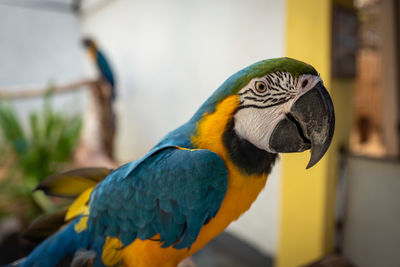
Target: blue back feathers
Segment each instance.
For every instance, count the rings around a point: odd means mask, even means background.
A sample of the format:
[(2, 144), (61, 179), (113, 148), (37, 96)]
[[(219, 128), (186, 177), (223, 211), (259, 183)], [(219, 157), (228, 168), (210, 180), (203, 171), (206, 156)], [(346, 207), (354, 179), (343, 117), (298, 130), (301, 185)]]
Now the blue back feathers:
[(97, 61), (97, 65), (101, 73), (103, 78), (106, 79), (112, 88), (112, 99), (114, 99), (116, 95), (115, 88), (115, 81), (113, 73), (109, 64), (107, 60), (101, 51), (97, 50), (97, 54), (96, 57)]
[(227, 187), (227, 171), (224, 163), (220, 157), (208, 150), (185, 150), (174, 147), (164, 147), (149, 155), (132, 170), (128, 163), (113, 173), (97, 186), (91, 197), (89, 218), (88, 223), (89, 230), (97, 234), (120, 238), (124, 245), (128, 245), (137, 238), (144, 240), (159, 234), (163, 247), (173, 246), (178, 249), (190, 247), (196, 239), (202, 226), (215, 216), (224, 197)]

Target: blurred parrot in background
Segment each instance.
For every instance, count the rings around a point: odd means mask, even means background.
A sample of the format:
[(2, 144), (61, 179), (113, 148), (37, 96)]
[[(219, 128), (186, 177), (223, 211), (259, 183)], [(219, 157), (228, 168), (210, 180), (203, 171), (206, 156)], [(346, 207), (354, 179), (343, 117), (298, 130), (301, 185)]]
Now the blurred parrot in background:
[[(109, 166), (113, 164), (114, 154), (114, 142), (117, 125), (117, 117), (113, 107), (117, 93), (116, 91), (114, 74), (107, 60), (104, 55), (99, 49), (96, 43), (91, 38), (85, 38), (81, 41), (87, 50), (90, 59), (94, 61), (97, 68), (101, 75), (101, 79), (94, 83), (90, 87), (90, 96), (92, 100), (92, 112), (89, 112), (90, 115), (95, 116), (94, 120), (97, 121), (99, 128), (94, 130), (87, 127), (84, 129), (84, 134), (91, 130), (91, 131), (99, 131), (95, 135), (98, 139), (98, 145), (95, 151), (96, 155), (89, 158), (101, 159), (101, 161)], [(77, 153), (78, 161), (85, 162), (84, 158), (89, 155)], [(88, 136), (89, 141), (93, 139), (93, 136)], [(90, 144), (85, 146), (90, 147)], [(93, 132), (89, 133), (92, 135)]]
[(104, 79), (108, 83), (111, 88), (111, 99), (114, 100), (116, 96), (116, 92), (114, 75), (110, 65), (103, 53), (100, 51), (97, 45), (92, 39), (88, 38), (83, 38), (82, 42), (85, 48), (86, 48), (90, 58), (91, 59), (95, 62), (97, 68), (101, 75), (102, 79)]
[(334, 111), (332, 101), (316, 70), (308, 64), (289, 58), (278, 58), (260, 61), (241, 70), (230, 77), (211, 95), (188, 122), (168, 134), (152, 149), (140, 159), (126, 164), (115, 170), (97, 169), (83, 169), (52, 176), (43, 181), (37, 188), (48, 194), (76, 198), (64, 217), (69, 223), (44, 241), (26, 258), (18, 266), (55, 266), (66, 261), (72, 262), (70, 266), (96, 266), (175, 267), (185, 258), (196, 252), (224, 230), (230, 224), (248, 210), (264, 186), (279, 153), (301, 152), (310, 149), (311, 156), (307, 169), (316, 164), (326, 152), (332, 140), (334, 129)]

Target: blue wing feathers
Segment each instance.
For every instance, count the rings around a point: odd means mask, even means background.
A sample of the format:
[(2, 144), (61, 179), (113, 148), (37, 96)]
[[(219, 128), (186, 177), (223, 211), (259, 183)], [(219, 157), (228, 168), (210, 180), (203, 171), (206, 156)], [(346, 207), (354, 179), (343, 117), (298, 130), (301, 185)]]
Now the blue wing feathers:
[(111, 174), (100, 184), (96, 188), (92, 195), (90, 204), (89, 229), (97, 234), (119, 237), (125, 246), (131, 243), (136, 238), (143, 239), (149, 239), (158, 233), (163, 247), (173, 246), (178, 249), (189, 248), (196, 239), (203, 225), (216, 215), (226, 192), (227, 184), (227, 170), (221, 158), (213, 152), (206, 150), (184, 150), (173, 147), (166, 147), (153, 151), (140, 161), (125, 165)]
[(176, 223), (183, 224), (186, 222), (186, 217), (183, 212), (176, 200), (171, 200), (170, 203), (171, 201), (172, 212), (174, 220)]
[(115, 87), (115, 82), (113, 73), (109, 64), (103, 54), (99, 51), (97, 51), (97, 63), (100, 70), (104, 78), (109, 82), (112, 87)]
[(159, 201), (159, 206), (160, 210), (170, 213), (172, 213), (172, 206), (170, 200), (167, 198), (160, 198)]
[(138, 229), (137, 234), (137, 238), (144, 240), (148, 239), (156, 234), (156, 233), (151, 225), (148, 224), (143, 227)]
[[(94, 250), (98, 253), (101, 253), (105, 238), (97, 235), (92, 235), (87, 231), (76, 233), (74, 229), (75, 224), (79, 221), (80, 218), (77, 219), (64, 228), (63, 230), (58, 232), (37, 246), (25, 260), (18, 266), (23, 267), (49, 267), (58, 266), (59, 262), (63, 260), (66, 256), (72, 258), (77, 250), (82, 249)], [(97, 257), (94, 266), (104, 266), (101, 261), (101, 257)]]
[(122, 231), (121, 234), (120, 239), (124, 246), (127, 246), (131, 241), (132, 240), (136, 239), (137, 237), (137, 232), (129, 231)]

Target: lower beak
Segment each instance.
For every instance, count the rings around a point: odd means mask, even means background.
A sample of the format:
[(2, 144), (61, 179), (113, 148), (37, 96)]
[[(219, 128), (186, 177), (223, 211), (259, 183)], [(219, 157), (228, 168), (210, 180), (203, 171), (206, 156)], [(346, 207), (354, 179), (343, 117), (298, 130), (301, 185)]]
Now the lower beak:
[(315, 165), (321, 159), (328, 149), (333, 137), (335, 122), (334, 110), (332, 101), (327, 91), (320, 81), (316, 86), (300, 97), (292, 106), (289, 112), (284, 119), (279, 122), (273, 131), (270, 138), (269, 145), (274, 151), (283, 153), (294, 152), (300, 152), (311, 148), (311, 157), (306, 169)]

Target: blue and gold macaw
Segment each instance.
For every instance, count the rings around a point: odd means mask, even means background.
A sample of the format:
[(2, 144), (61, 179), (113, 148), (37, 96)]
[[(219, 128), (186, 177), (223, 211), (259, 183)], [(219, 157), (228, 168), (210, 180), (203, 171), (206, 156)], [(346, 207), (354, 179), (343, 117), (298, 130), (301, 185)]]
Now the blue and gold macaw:
[(111, 67), (103, 53), (100, 51), (97, 45), (92, 39), (88, 38), (84, 38), (82, 42), (84, 46), (87, 50), (90, 58), (95, 62), (97, 68), (101, 75), (102, 79), (103, 79), (108, 83), (111, 88), (111, 99), (114, 100), (116, 96), (115, 80), (114, 77)]
[(54, 266), (69, 258), (78, 266), (95, 266), (176, 267), (181, 260), (195, 253), (248, 210), (266, 184), (267, 178), (279, 153), (299, 152), (311, 149), (311, 156), (307, 169), (316, 164), (326, 152), (332, 140), (334, 128), (334, 111), (331, 99), (315, 69), (308, 64), (289, 58), (277, 58), (258, 62), (241, 70), (226, 80), (206, 101), (188, 122), (168, 134), (149, 152), (137, 161), (128, 163), (115, 170), (89, 169), (69, 172), (46, 179), (38, 188), (50, 194), (77, 197), (65, 216), (70, 223), (64, 228), (45, 240), (22, 262), (20, 266)]

